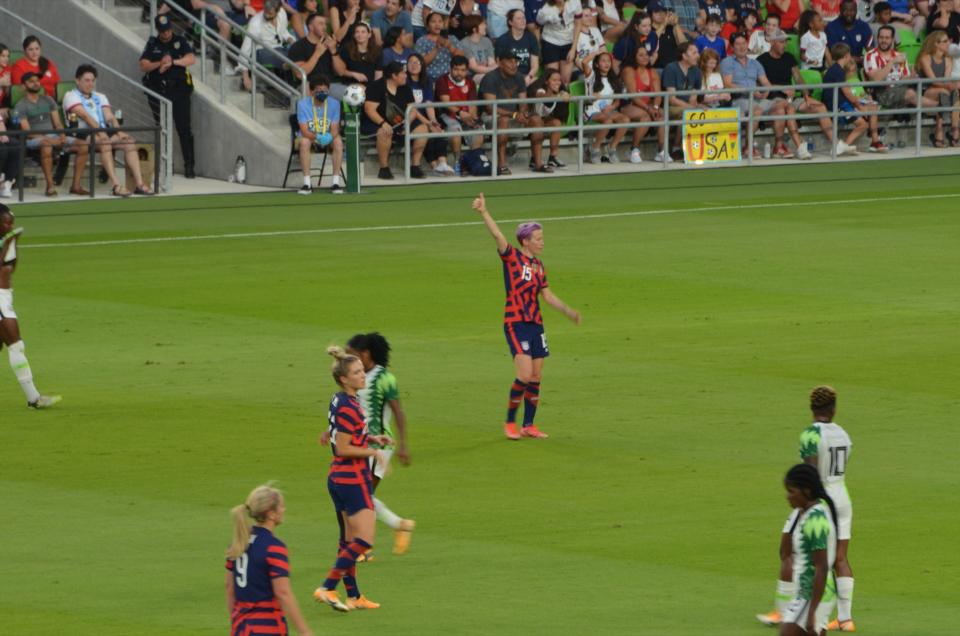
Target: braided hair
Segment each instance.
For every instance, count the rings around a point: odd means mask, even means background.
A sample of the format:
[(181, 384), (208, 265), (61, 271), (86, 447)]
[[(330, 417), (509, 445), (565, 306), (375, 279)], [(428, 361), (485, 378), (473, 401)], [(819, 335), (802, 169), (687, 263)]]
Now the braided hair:
[(811, 392), (810, 397), (810, 407), (813, 412), (818, 413), (829, 413), (834, 411), (836, 407), (837, 392), (833, 387), (826, 385), (816, 386)]
[(797, 464), (788, 471), (784, 479), (785, 485), (799, 489), (799, 490), (809, 492), (810, 499), (816, 500), (821, 499), (827, 502), (835, 527), (838, 522), (838, 517), (834, 502), (831, 497), (827, 494), (819, 473), (816, 467), (810, 464)]
[(375, 364), (385, 367), (389, 365), (389, 356), (391, 348), (386, 338), (378, 332), (371, 332), (364, 334), (358, 334), (354, 336), (347, 342), (347, 346), (354, 351), (362, 352), (364, 351), (369, 353), (371, 358)]

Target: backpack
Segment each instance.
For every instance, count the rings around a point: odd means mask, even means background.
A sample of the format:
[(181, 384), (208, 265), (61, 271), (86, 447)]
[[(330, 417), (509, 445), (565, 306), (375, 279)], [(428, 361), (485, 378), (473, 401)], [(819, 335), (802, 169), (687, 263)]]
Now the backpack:
[(460, 159), (461, 173), (475, 176), (492, 176), (492, 164), (481, 149), (470, 149), (462, 154)]

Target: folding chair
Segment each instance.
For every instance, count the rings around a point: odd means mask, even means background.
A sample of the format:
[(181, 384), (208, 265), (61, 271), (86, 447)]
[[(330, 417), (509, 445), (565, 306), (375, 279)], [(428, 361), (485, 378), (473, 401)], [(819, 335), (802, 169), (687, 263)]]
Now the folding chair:
[[(296, 113), (291, 113), (288, 118), (291, 134), (291, 150), (289, 156), (282, 187), (286, 189), (289, 175), (292, 172), (302, 172), (301, 167), (293, 167), (294, 158), (299, 156), (299, 146), (298, 139), (300, 131), (298, 119)], [(319, 188), (324, 174), (327, 156), (332, 149), (332, 146), (322, 148), (314, 144), (311, 149), (322, 155), (322, 160), (317, 182), (317, 187)], [(346, 182), (346, 177), (341, 164), (341, 176)], [(316, 174), (316, 169), (311, 169), (311, 177)]]

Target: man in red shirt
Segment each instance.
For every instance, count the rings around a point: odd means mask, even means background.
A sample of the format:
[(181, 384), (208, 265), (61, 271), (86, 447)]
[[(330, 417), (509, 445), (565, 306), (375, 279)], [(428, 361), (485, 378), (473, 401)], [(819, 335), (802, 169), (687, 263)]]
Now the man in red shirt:
[[(459, 55), (452, 58), (449, 73), (438, 78), (434, 90), (435, 97), (440, 101), (453, 103), (478, 100), (476, 84), (469, 76), (469, 65), (466, 56)], [(447, 107), (441, 114), (441, 120), (445, 129), (449, 131), (475, 130), (482, 127), (476, 105), (462, 105)], [(460, 154), (462, 140), (462, 136), (450, 137), (450, 143), (458, 163)], [(481, 147), (483, 143), (483, 135), (475, 135), (470, 138), (470, 147), (475, 149)]]

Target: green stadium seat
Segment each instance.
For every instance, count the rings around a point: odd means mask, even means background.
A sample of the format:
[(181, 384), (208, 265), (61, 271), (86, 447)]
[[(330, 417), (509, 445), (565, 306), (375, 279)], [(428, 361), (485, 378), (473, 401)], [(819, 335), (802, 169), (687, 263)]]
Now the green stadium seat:
[(10, 104), (11, 108), (15, 106), (25, 95), (25, 90), (22, 85), (15, 85), (11, 87), (11, 91)]
[(623, 20), (629, 22), (637, 11), (638, 10), (636, 6), (624, 6), (622, 12)]
[[(576, 126), (577, 124), (579, 112), (579, 103), (572, 101), (569, 103), (567, 126)], [(582, 96), (586, 94), (584, 80), (578, 80), (570, 83), (568, 90), (571, 96)]]
[[(805, 84), (818, 84), (822, 83), (822, 76), (820, 72), (814, 69), (807, 69), (805, 70), (800, 70), (800, 74)], [(822, 100), (823, 89), (811, 89), (811, 97), (817, 100)]]
[(612, 55), (615, 44), (615, 43), (607, 41), (605, 45), (607, 52), (611, 53)]
[(69, 81), (62, 81), (58, 82), (56, 89), (56, 100), (58, 104), (62, 104), (65, 94), (71, 90), (76, 87), (75, 81), (71, 80)]
[(921, 44), (916, 44), (909, 46), (901, 46), (899, 50), (906, 56), (909, 63), (911, 67), (915, 66), (917, 58), (919, 55), (921, 48)]
[(12, 50), (10, 53), (10, 59), (9, 64), (11, 65), (15, 63), (24, 57), (24, 52), (21, 50)]
[(901, 48), (907, 46), (920, 45), (921, 43), (911, 29), (907, 28), (898, 28), (897, 32), (899, 40), (899, 45)]
[(797, 34), (788, 34), (785, 46), (785, 51), (791, 54), (799, 64), (801, 61), (800, 52), (799, 37)]

